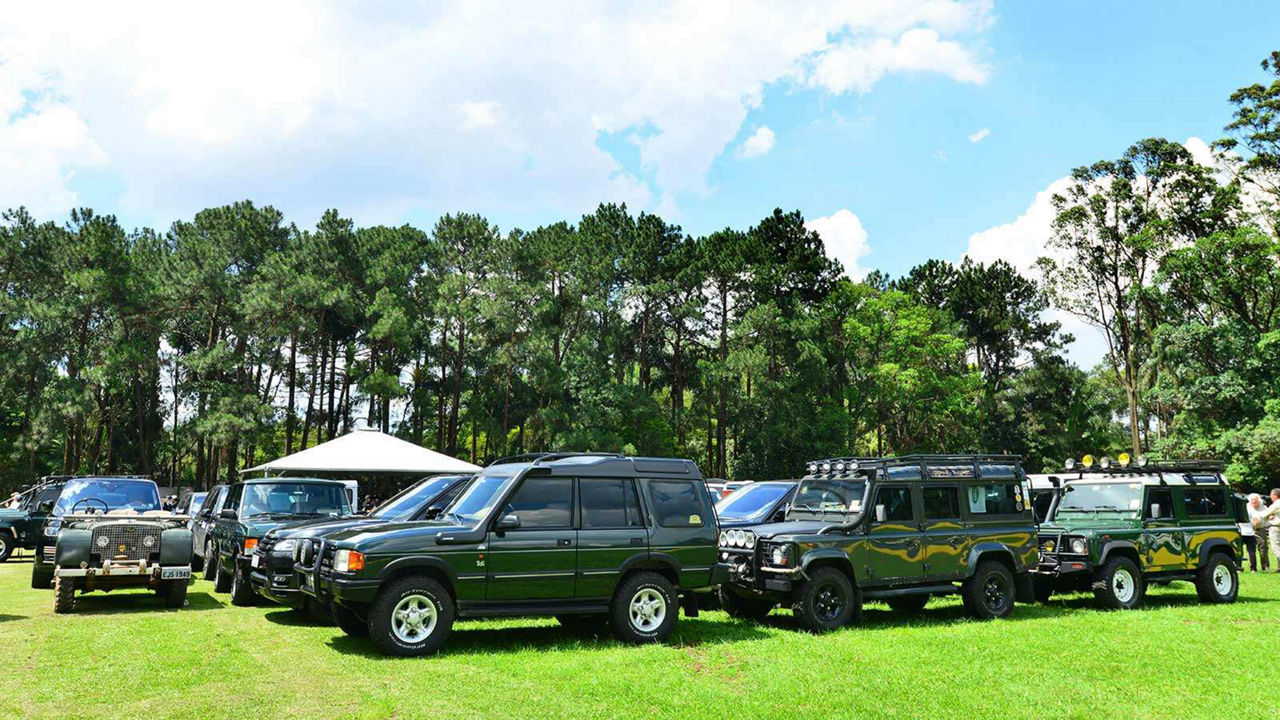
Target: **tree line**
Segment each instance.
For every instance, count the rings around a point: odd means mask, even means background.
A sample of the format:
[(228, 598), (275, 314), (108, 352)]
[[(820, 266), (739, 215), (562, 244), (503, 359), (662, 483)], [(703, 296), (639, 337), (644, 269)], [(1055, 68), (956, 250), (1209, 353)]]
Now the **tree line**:
[[(795, 476), (813, 456), (984, 450), (1020, 453), (1034, 471), (1088, 451), (1226, 457), (1236, 480), (1260, 483), (1280, 468), (1279, 273), (1276, 218), (1280, 80), (1240, 89), (1230, 97), (1236, 112), (1213, 167), (1200, 166), (1182, 145), (1157, 138), (1138, 141), (1119, 158), (1077, 169), (1070, 190), (1057, 198), (1053, 240), (1035, 275), (1023, 275), (1008, 264), (930, 260), (895, 279), (876, 272), (857, 282), (843, 275), (799, 213), (776, 210), (753, 226), (693, 236), (658, 216), (607, 203), (574, 222), (503, 231), (478, 214), (445, 214), (432, 228), (359, 226), (332, 209), (312, 228), (299, 228), (277, 210), (247, 201), (201, 211), (165, 230), (127, 230), (112, 216), (81, 208), (60, 224), (11, 209), (0, 220), (0, 483), (15, 485), (47, 472), (133, 472), (204, 487), (263, 460), (315, 445), (363, 423), (477, 463), (520, 451), (590, 449), (694, 458), (708, 476), (754, 479)], [(1075, 314), (1103, 331), (1109, 352), (1097, 368), (1080, 369), (1063, 357), (1069, 338), (1045, 313), (1052, 306)], [(1280, 54), (1271, 55), (1262, 69), (1280, 72)]]

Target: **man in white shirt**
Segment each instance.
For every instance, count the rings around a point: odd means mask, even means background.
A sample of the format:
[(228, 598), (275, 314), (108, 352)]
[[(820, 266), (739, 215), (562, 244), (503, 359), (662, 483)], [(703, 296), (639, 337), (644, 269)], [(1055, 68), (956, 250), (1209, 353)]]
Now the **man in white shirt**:
[(1270, 491), (1271, 505), (1264, 510), (1259, 518), (1261, 523), (1260, 527), (1266, 527), (1270, 553), (1277, 561), (1277, 572), (1280, 572), (1280, 488), (1275, 488)]
[(1249, 568), (1251, 572), (1258, 572), (1257, 556), (1261, 554), (1261, 568), (1263, 572), (1270, 569), (1267, 532), (1267, 528), (1261, 519), (1266, 509), (1260, 494), (1252, 493), (1248, 495), (1246, 508), (1248, 516), (1248, 521), (1240, 524), (1240, 530), (1249, 558)]

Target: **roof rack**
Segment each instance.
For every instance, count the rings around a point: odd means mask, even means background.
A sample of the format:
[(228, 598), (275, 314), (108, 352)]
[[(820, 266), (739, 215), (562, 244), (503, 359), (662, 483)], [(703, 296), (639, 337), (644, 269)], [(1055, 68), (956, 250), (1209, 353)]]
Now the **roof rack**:
[(608, 452), (544, 452), (540, 453), (526, 453), (503, 457), (490, 463), (485, 467), (490, 467), (496, 465), (527, 461), (534, 465), (572, 457), (590, 457), (613, 458), (621, 459), (626, 457), (620, 453)]
[[(877, 457), (841, 457), (812, 461), (807, 464), (807, 476), (847, 476), (862, 470), (913, 466), (921, 468), (923, 477), (935, 478), (942, 477), (938, 474), (927, 472), (930, 467), (938, 468), (959, 466), (971, 468), (971, 472), (963, 475), (969, 477), (975, 477), (979, 475), (977, 466), (981, 464), (1011, 464), (1020, 466), (1021, 457), (1017, 455), (1003, 454), (916, 454), (912, 455)], [(950, 477), (961, 477), (953, 473)]]
[(1217, 460), (1177, 460), (1175, 461), (1153, 461), (1141, 466), (1131, 464), (1123, 466), (1113, 464), (1106, 468), (1095, 466), (1088, 468), (1076, 467), (1063, 472), (1074, 474), (1078, 473), (1123, 475), (1136, 474), (1164, 473), (1211, 472), (1221, 473), (1225, 471), (1225, 462)]

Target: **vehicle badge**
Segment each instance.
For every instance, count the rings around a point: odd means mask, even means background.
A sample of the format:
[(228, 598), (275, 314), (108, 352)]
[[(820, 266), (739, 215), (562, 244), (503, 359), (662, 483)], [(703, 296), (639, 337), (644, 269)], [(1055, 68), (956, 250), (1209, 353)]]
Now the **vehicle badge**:
[(485, 567), (485, 558), (484, 554), (477, 555), (476, 564), (477, 567)]
[(123, 554), (126, 550), (126, 546), (125, 544), (121, 544), (118, 547), (118, 551)]
[(700, 515), (696, 514), (689, 515), (689, 525), (701, 525), (702, 523)]

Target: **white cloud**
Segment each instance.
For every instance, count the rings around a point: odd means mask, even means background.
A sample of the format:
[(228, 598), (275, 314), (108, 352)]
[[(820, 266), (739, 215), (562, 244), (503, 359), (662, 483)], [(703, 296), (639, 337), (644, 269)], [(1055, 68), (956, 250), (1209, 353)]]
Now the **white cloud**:
[(828, 257), (841, 263), (847, 276), (855, 280), (862, 279), (869, 270), (859, 264), (860, 259), (872, 251), (868, 243), (868, 236), (857, 215), (847, 209), (842, 209), (829, 216), (816, 218), (806, 223), (806, 228), (817, 233), (824, 243)]
[(967, 136), (970, 143), (976, 143), (980, 142), (990, 135), (991, 132), (989, 128), (983, 128)]
[[(58, 151), (29, 153), (22, 162), (5, 157), (12, 179), (0, 204), (47, 202), (50, 208), (74, 202), (69, 179), (76, 168), (101, 164), (123, 194), (113, 212), (165, 222), (209, 205), (247, 197), (278, 206), (302, 222), (336, 206), (364, 221), (395, 221), (408, 210), (500, 209), (511, 214), (570, 214), (591, 209), (600, 200), (624, 201), (646, 209), (687, 192), (707, 192), (706, 172), (733, 142), (769, 86), (811, 87), (827, 93), (866, 92), (890, 72), (929, 72), (971, 84), (986, 80), (982, 36), (993, 16), (988, 0), (812, 0), (801, 5), (763, 1), (722, 4), (676, 0), (626, 10), (603, 0), (570, 0), (553, 14), (533, 3), (353, 6), (333, 0), (285, 0), (266, 4), (234, 1), (215, 6), (143, 1), (122, 7), (93, 3), (17, 3), (0, 21), (0, 148), (15, 147), (15, 126), (30, 115), (30, 97), (45, 98), (41, 113), (63, 112), (81, 124), (65, 123)], [(639, 167), (628, 167), (597, 144), (602, 134), (631, 136), (639, 153)]]
[(498, 123), (498, 114), (499, 106), (497, 102), (491, 101), (465, 101), (459, 107), (459, 111), (462, 118), (462, 129), (467, 130), (495, 127)]
[(775, 144), (775, 134), (770, 128), (762, 125), (739, 146), (736, 155), (742, 159), (750, 159), (764, 155), (771, 151)]
[(851, 90), (864, 94), (887, 73), (899, 71), (932, 72), (944, 74), (959, 82), (981, 84), (986, 81), (990, 70), (976, 58), (972, 50), (959, 42), (944, 40), (935, 29), (915, 28), (902, 33), (897, 39), (883, 37), (871, 39), (859, 38), (846, 39), (818, 55), (808, 82), (838, 94)]

